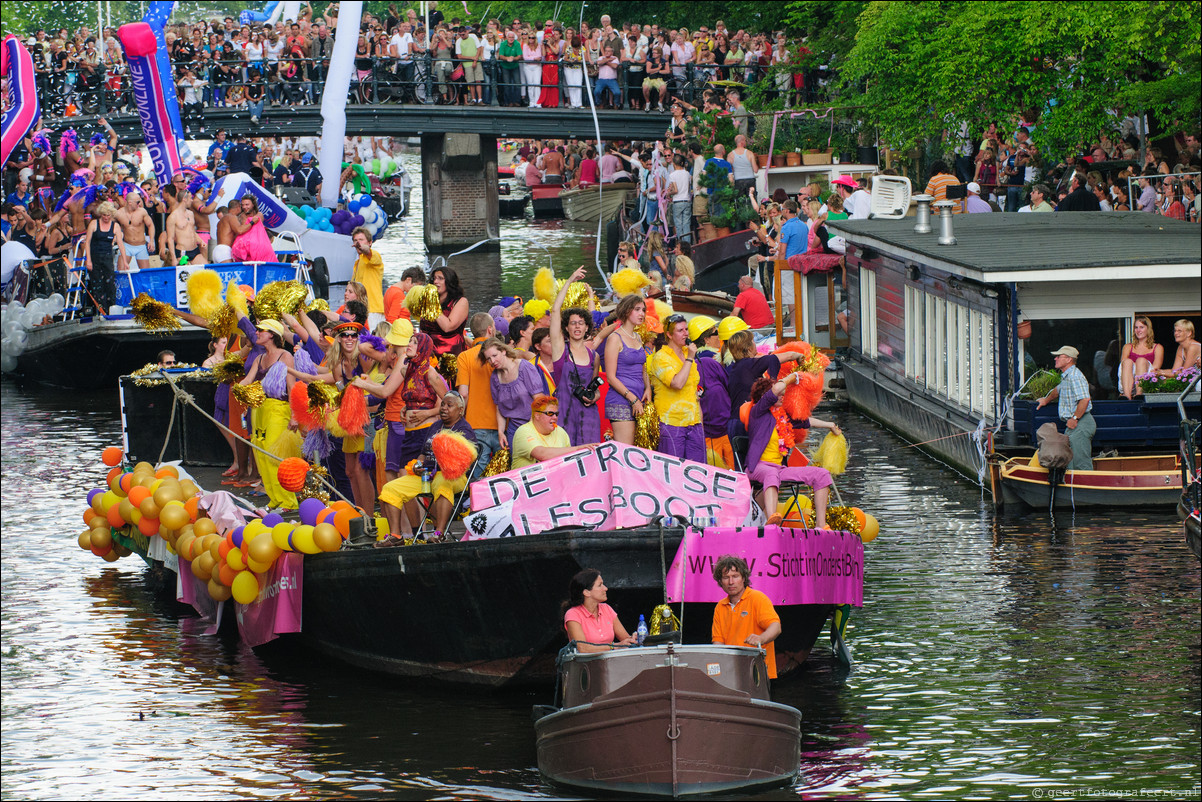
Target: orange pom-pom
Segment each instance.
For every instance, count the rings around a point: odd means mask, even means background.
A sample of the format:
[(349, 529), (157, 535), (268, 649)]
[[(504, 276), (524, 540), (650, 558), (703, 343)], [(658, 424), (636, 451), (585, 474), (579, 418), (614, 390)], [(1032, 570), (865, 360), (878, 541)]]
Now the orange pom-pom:
[(798, 382), (789, 386), (784, 393), (782, 401), (782, 406), (792, 419), (797, 420), (808, 419), (821, 399), (823, 380), (822, 375), (806, 372), (798, 373)]
[(433, 452), (440, 470), (445, 478), (453, 481), (464, 475), (477, 459), (478, 451), (465, 437), (454, 431), (444, 430), (434, 435), (431, 442)]
[(291, 492), (298, 492), (304, 487), (308, 471), (310, 466), (304, 459), (296, 457), (290, 457), (281, 461), (277, 470), (277, 476), (280, 486), (285, 490)]
[(416, 465), (418, 461), (417, 459), (413, 459), (406, 464), (404, 468), (405, 473), (409, 475), (416, 475)]
[[(811, 353), (812, 347), (810, 344), (804, 341), (797, 340), (788, 342), (782, 345), (773, 351), (774, 354), (779, 354), (787, 352), (796, 352), (807, 356)], [(779, 377), (782, 377), (790, 371), (783, 366)]]
[(290, 406), (293, 416), (301, 428), (306, 431), (319, 428), (323, 425), (322, 419), (311, 411), (309, 407), (308, 387), (306, 383), (297, 381), (290, 392), (289, 397)]
[(357, 387), (349, 386), (344, 390), (337, 418), (338, 425), (350, 435), (364, 435), (364, 427), (369, 421), (369, 415), (363, 391)]

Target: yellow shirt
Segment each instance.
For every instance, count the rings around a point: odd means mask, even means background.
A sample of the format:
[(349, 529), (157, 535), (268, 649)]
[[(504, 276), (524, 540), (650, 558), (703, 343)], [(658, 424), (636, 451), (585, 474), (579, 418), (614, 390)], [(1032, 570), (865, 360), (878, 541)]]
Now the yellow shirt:
[(695, 363), (690, 363), (689, 377), (682, 389), (676, 390), (670, 386), (673, 378), (680, 371), (684, 362), (670, 345), (665, 345), (652, 358), (650, 373), (656, 411), (661, 423), (678, 427), (695, 425), (702, 423), (702, 415), (697, 393), (700, 380), (699, 372)]
[(378, 252), (372, 249), (369, 255), (360, 254), (354, 265), (352, 280), (363, 284), (367, 292), (367, 304), (368, 312), (383, 315), (385, 311), (383, 292), (383, 265), (382, 258)]
[(777, 465), (783, 464), (780, 448), (780, 437), (778, 433), (774, 431), (760, 458), (762, 460)]
[(571, 447), (570, 438), (565, 430), (557, 426), (551, 433), (545, 436), (538, 432), (533, 422), (527, 422), (519, 427), (515, 432), (511, 445), (512, 461), (511, 469), (521, 468), (538, 462), (531, 455), (533, 450), (541, 447), (562, 448)]

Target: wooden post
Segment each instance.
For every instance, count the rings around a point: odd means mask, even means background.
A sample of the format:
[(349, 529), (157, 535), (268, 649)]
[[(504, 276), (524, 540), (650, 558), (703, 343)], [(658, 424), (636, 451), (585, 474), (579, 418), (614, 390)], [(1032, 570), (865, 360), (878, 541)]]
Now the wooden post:
[(786, 276), (791, 275), (794, 285), (794, 306), (798, 309), (793, 321), (795, 331), (793, 340), (803, 339), (800, 333), (804, 331), (803, 323), (804, 317), (804, 306), (802, 302), (802, 273), (789, 268), (786, 260), (776, 259), (774, 263), (774, 300), (776, 341), (779, 345), (786, 341), (784, 337), (782, 288), (782, 271)]

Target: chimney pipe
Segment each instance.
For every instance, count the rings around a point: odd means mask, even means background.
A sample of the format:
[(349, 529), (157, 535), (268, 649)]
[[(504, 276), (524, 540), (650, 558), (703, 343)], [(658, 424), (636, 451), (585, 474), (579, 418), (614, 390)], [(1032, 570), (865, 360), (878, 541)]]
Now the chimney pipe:
[(920, 194), (913, 197), (917, 206), (916, 213), (916, 223), (914, 230), (916, 233), (923, 234), (931, 233), (932, 229), (930, 223), (930, 205), (934, 198), (932, 195)]
[(952, 209), (955, 204), (951, 201), (944, 200), (935, 202), (933, 206), (939, 214), (939, 223), (940, 229), (938, 239), (938, 245), (956, 245), (956, 239), (953, 233), (952, 218)]

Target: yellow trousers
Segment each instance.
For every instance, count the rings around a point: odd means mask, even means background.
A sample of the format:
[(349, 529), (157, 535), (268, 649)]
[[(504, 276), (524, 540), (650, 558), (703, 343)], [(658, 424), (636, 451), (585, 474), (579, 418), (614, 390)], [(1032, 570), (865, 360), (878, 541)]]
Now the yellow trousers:
[[(379, 495), (380, 501), (401, 508), (406, 503), (416, 498), (421, 493), (421, 479), (417, 476), (407, 474), (385, 484)], [(466, 474), (453, 481), (445, 479), (442, 473), (438, 472), (431, 479), (431, 489), (434, 501), (441, 497), (453, 502), (455, 494), (462, 492), (466, 486)]]
[[(252, 441), (255, 446), (267, 450), (286, 431), (291, 418), (291, 411), (287, 402), (275, 399), (267, 399), (259, 407), (251, 410), (253, 434)], [(254, 455), (261, 478), (271, 506), (289, 509), (297, 509), (298, 503), (295, 494), (285, 490), (279, 485), (278, 474), (279, 460), (268, 457), (256, 449)]]

